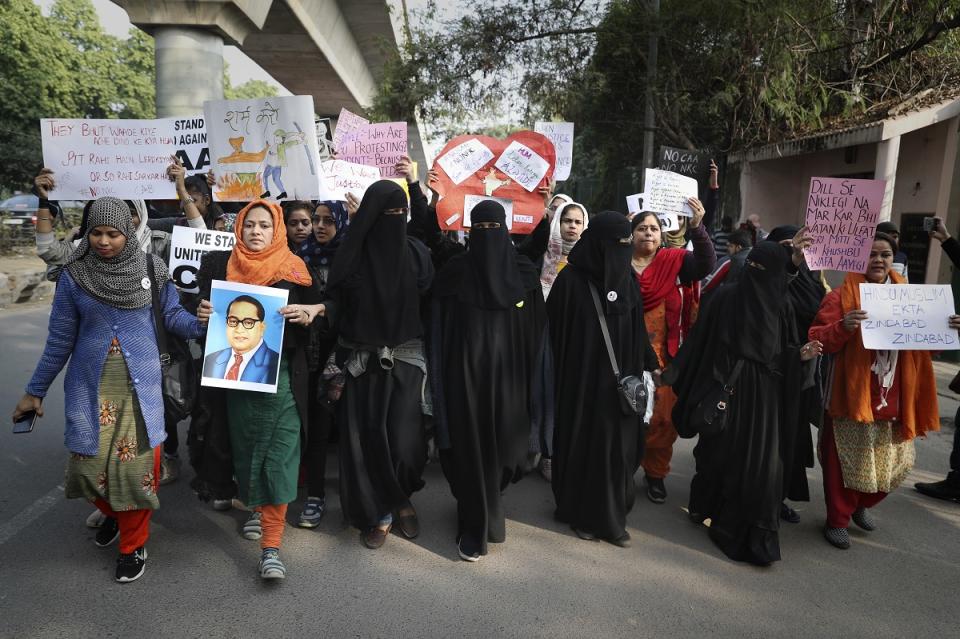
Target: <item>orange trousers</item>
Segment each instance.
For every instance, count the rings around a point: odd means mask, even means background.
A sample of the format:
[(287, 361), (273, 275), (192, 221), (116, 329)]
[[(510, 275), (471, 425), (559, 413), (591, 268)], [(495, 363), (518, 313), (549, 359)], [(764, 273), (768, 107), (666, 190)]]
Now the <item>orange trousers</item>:
[[(145, 545), (149, 536), (149, 525), (153, 510), (149, 509), (142, 509), (127, 511), (115, 512), (105, 500), (99, 498), (94, 501), (94, 505), (105, 515), (117, 520), (120, 532), (119, 551), (123, 554), (128, 554)], [(154, 450), (154, 491), (158, 488), (158, 478), (160, 477), (161, 447), (157, 446)]]
[(285, 524), (285, 518), (288, 508), (288, 504), (265, 504), (255, 508), (261, 515), (261, 528), (262, 526), (261, 548), (280, 548)]
[(669, 474), (672, 455), (672, 446), (679, 436), (672, 422), (671, 414), (677, 400), (676, 396), (670, 387), (663, 386), (657, 389), (654, 411), (646, 434), (644, 456), (641, 463), (645, 473), (649, 478), (662, 479)]

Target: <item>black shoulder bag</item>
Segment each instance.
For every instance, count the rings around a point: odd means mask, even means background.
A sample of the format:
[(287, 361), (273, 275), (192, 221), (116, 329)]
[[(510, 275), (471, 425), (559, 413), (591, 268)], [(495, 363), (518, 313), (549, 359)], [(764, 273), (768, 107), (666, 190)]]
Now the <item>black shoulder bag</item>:
[(631, 375), (622, 377), (614, 352), (608, 328), (597, 290), (592, 281), (589, 285), (610, 362), (617, 384), (621, 401), (621, 407), (625, 415), (632, 415), (643, 416), (646, 411), (647, 404), (649, 400), (646, 386), (642, 377)]
[(728, 414), (727, 409), (731, 398), (735, 391), (735, 385), (743, 366), (743, 360), (738, 360), (731, 371), (725, 382), (721, 385), (714, 385), (694, 408), (687, 423), (676, 423), (678, 434), (684, 438), (692, 438), (698, 434), (707, 437), (719, 434), (725, 429)]
[(147, 255), (147, 263), (152, 295), (152, 308), (161, 367), (162, 381), (162, 394), (164, 403), (165, 415), (179, 422), (190, 415), (194, 405), (197, 381), (193, 357), (186, 342), (176, 336), (167, 333), (161, 313), (158, 289), (163, 283), (158, 284), (152, 256)]

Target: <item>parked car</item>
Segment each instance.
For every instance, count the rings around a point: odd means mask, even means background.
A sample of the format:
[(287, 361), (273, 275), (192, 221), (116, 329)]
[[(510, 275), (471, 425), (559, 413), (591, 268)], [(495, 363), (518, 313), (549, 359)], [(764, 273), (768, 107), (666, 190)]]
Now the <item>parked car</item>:
[(0, 217), (2, 217), (3, 224), (10, 225), (36, 224), (36, 215), (39, 201), (37, 196), (32, 194), (19, 194), (11, 197), (0, 203)]

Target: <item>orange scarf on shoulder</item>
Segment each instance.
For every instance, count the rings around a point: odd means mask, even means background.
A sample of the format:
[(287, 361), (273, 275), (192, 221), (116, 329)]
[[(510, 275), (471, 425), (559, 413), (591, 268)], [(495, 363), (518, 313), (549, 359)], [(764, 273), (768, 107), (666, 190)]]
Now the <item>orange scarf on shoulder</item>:
[[(940, 429), (935, 376), (929, 351), (901, 350), (898, 356), (898, 374), (900, 378), (900, 431), (903, 439), (911, 439)], [(866, 423), (874, 422), (871, 395), (873, 352), (865, 349), (858, 328), (857, 335), (852, 336), (844, 347), (835, 357), (834, 378), (829, 409), (830, 416)], [(860, 284), (867, 281), (863, 274), (848, 273), (840, 290), (843, 313), (860, 308)], [(891, 270), (890, 277), (894, 284), (904, 284), (903, 277)]]
[[(227, 280), (262, 286), (268, 286), (280, 281), (286, 281), (303, 286), (308, 286), (313, 282), (305, 262), (289, 250), (286, 231), (281, 208), (277, 203), (265, 200), (255, 200), (242, 209), (235, 221), (234, 230), (236, 241), (227, 265)], [(243, 223), (249, 211), (254, 208), (264, 208), (272, 214), (274, 232), (271, 244), (259, 252), (252, 251), (243, 244)]]

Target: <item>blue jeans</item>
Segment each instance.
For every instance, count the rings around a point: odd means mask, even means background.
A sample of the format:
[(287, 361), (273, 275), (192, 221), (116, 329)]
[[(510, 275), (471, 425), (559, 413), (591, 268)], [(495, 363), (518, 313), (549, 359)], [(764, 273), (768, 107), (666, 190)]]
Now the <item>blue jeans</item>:
[(275, 185), (279, 190), (281, 192), (285, 192), (286, 190), (282, 182), (281, 177), (282, 167), (270, 165), (266, 165), (263, 175), (264, 190), (269, 191), (268, 180), (272, 177)]

